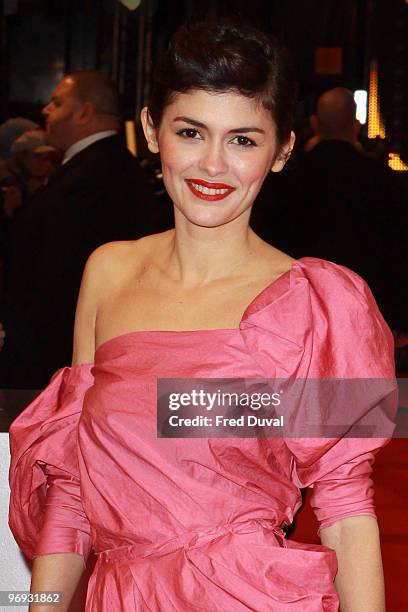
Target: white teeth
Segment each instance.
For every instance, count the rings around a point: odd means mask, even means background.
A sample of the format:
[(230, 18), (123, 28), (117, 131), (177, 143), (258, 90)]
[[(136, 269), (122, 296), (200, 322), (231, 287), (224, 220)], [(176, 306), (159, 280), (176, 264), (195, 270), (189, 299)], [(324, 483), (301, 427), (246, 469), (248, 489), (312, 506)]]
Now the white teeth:
[(192, 183), (193, 187), (198, 191), (206, 195), (221, 195), (225, 194), (230, 190), (226, 189), (212, 189), (205, 186), (200, 185), (193, 182)]

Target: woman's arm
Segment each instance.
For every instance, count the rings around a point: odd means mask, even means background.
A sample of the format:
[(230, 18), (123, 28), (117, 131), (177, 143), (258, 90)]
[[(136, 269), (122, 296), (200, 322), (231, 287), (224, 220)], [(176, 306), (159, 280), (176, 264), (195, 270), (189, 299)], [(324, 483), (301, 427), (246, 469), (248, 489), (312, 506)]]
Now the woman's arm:
[[(42, 555), (35, 558), (33, 565), (31, 592), (45, 591), (56, 592), (62, 592), (62, 607), (58, 606), (58, 612), (66, 612), (69, 608), (72, 599), (84, 570), (84, 559), (82, 555), (73, 553), (58, 553)], [(95, 347), (95, 327), (98, 297), (98, 253), (90, 257), (84, 271), (77, 307), (75, 321), (73, 361), (73, 365), (77, 364), (93, 362)], [(29, 608), (30, 612), (49, 612), (55, 610), (55, 606), (35, 606)]]
[[(46, 591), (53, 592), (57, 591), (62, 593), (62, 604), (57, 607), (58, 612), (67, 612), (71, 601), (79, 582), (84, 569), (84, 561), (81, 555), (70, 553), (61, 553), (59, 554), (52, 554), (36, 557), (33, 564), (33, 571), (31, 585), (31, 593)], [(51, 612), (56, 610), (55, 605), (36, 605), (29, 607), (29, 612)]]
[(332, 525), (320, 530), (321, 539), (322, 543), (336, 551), (338, 562), (338, 571), (335, 582), (336, 587), (340, 598), (341, 612), (385, 612), (384, 584), (378, 525), (376, 519), (370, 516), (352, 516), (337, 521)]
[(102, 247), (93, 253), (89, 258), (85, 267), (82, 279), (81, 286), (78, 298), (75, 319), (74, 333), (73, 354), (72, 365), (94, 362), (95, 344), (95, 333), (96, 319), (100, 294), (100, 264)]

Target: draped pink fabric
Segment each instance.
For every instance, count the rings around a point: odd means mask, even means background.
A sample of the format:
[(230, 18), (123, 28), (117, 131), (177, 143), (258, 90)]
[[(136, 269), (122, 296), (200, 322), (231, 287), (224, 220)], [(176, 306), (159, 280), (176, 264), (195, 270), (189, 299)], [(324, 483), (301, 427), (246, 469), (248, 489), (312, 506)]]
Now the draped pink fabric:
[(171, 610), (311, 612), (338, 610), (338, 599), (333, 584), (337, 566), (335, 552), (327, 548), (291, 542), (285, 538), (281, 528), (290, 524), (301, 503), (299, 487), (313, 486), (312, 503), (321, 526), (328, 526), (340, 518), (361, 514), (374, 516), (371, 468), (375, 452), (386, 443), (386, 439), (312, 439), (156, 438), (156, 382), (158, 377), (228, 378), (237, 377), (334, 377), (393, 378), (392, 338), (364, 281), (349, 270), (324, 261), (309, 258), (294, 262), (292, 269), (264, 290), (248, 307), (238, 329), (175, 332), (147, 331), (128, 333), (105, 342), (96, 352), (95, 362), (58, 371), (48, 388), (19, 416), (10, 429), (12, 454), (10, 525), (21, 548), (29, 557), (58, 552), (74, 552), (86, 556), (91, 545), (99, 557), (88, 588), (87, 611)]

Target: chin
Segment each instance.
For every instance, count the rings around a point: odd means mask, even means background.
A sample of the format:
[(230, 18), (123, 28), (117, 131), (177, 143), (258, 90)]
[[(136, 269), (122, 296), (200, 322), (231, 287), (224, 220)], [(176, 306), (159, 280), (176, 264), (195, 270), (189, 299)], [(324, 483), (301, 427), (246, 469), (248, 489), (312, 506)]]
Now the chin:
[(208, 228), (212, 228), (221, 227), (226, 225), (235, 221), (245, 213), (242, 212), (239, 214), (232, 215), (220, 214), (220, 211), (214, 211), (209, 214), (208, 211), (203, 214), (186, 214), (182, 211), (180, 211), (181, 214), (187, 222), (198, 227)]
[(249, 219), (251, 206), (247, 202), (229, 201), (225, 199), (217, 202), (185, 201), (176, 197), (173, 200), (176, 217), (178, 216), (189, 223), (196, 226), (206, 228), (214, 228), (224, 226), (236, 220), (241, 217), (246, 219), (249, 224)]

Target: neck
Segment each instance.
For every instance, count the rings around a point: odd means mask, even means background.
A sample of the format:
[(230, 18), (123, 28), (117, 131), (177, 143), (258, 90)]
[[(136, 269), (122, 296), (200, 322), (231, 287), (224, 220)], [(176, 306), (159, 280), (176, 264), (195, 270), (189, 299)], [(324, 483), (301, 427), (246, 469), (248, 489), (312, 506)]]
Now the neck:
[(355, 145), (356, 140), (356, 136), (353, 134), (347, 134), (343, 132), (332, 132), (334, 133), (322, 134), (320, 135), (320, 139), (323, 140), (338, 140), (342, 141), (347, 142), (350, 144)]
[(222, 226), (211, 228), (196, 226), (190, 223), (176, 210), (176, 231), (172, 233), (169, 241), (167, 253), (162, 254), (170, 264), (169, 268), (170, 274), (186, 285), (200, 285), (236, 275), (255, 258), (261, 241), (248, 226), (249, 212)]

